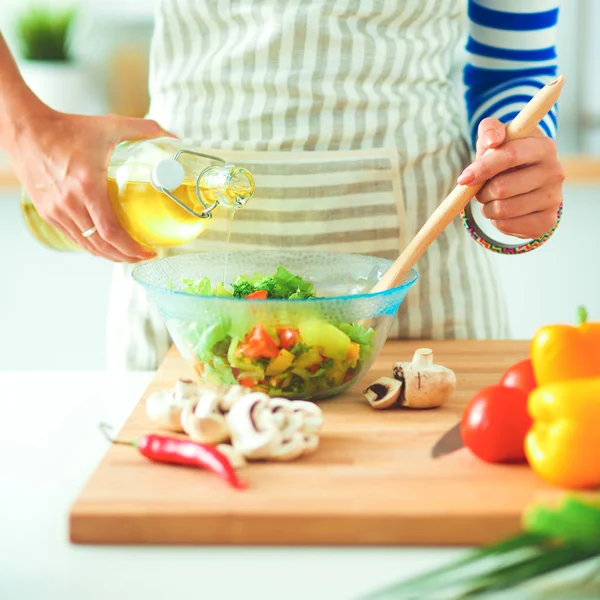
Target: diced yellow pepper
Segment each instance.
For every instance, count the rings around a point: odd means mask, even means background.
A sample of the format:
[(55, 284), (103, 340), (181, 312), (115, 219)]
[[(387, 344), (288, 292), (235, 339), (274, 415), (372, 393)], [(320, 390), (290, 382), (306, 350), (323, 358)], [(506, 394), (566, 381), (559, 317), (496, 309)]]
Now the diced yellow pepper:
[(304, 353), (298, 355), (294, 361), (294, 367), (307, 369), (313, 365), (322, 362), (322, 358), (318, 350), (314, 348), (312, 348)]
[(357, 366), (360, 353), (360, 345), (355, 342), (351, 342), (350, 346), (348, 350), (347, 357), (346, 357), (350, 367), (354, 368)]
[(265, 372), (266, 376), (271, 376), (278, 375), (282, 373), (290, 367), (295, 357), (292, 353), (285, 349), (281, 349), (278, 356), (270, 360)]

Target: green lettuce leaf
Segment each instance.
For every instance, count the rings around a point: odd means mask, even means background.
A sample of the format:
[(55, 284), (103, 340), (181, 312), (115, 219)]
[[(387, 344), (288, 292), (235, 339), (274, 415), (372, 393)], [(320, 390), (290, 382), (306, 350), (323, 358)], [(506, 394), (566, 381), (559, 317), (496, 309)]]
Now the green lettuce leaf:
[(348, 335), (352, 341), (360, 345), (360, 360), (363, 361), (369, 357), (372, 351), (375, 338), (375, 330), (371, 328), (368, 329), (357, 324), (349, 324), (343, 323), (338, 326), (339, 329)]
[(191, 279), (187, 278), (183, 279), (182, 281), (184, 285), (184, 292), (192, 294), (207, 296), (213, 295), (212, 294), (210, 281), (208, 277), (204, 277), (200, 279), (195, 281)]

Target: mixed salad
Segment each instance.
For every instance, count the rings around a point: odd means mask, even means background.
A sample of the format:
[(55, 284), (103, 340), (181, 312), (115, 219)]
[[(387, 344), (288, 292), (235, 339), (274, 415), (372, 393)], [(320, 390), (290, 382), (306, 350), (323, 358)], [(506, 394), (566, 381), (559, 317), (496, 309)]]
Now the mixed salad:
[[(301, 317), (294, 325), (254, 322), (237, 314), (229, 316), (225, 315), (215, 316), (203, 323), (193, 323), (185, 335), (193, 350), (196, 371), (203, 380), (219, 384), (239, 384), (274, 395), (288, 397), (309, 396), (327, 391), (350, 381), (359, 373), (361, 367), (372, 355), (375, 331), (355, 323), (332, 323), (317, 317)], [(273, 275), (256, 274), (252, 276), (239, 276), (229, 287), (219, 282), (213, 287), (209, 279), (183, 280), (183, 292), (205, 296), (226, 296), (244, 299), (264, 300), (273, 299), (302, 300), (316, 297), (313, 285), (280, 266)]]

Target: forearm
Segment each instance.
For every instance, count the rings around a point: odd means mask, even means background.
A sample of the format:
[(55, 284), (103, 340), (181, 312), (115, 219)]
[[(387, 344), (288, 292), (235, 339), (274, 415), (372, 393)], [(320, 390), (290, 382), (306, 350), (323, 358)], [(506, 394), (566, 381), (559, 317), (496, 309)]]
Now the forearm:
[[(558, 0), (532, 0), (526, 3), (507, 2), (503, 0), (469, 0), (469, 33), (467, 45), (467, 62), (464, 72), (464, 80), (467, 90), (465, 94), (471, 141), (475, 145), (478, 124), (486, 117), (493, 117), (505, 123), (510, 122), (537, 91), (557, 76), (557, 58), (555, 49), (558, 14)], [(550, 137), (555, 137), (557, 121), (556, 105), (540, 123), (540, 129)]]
[(47, 108), (32, 92), (23, 79), (3, 37), (0, 32), (0, 147), (6, 151), (19, 139), (20, 135), (30, 129), (35, 116)]

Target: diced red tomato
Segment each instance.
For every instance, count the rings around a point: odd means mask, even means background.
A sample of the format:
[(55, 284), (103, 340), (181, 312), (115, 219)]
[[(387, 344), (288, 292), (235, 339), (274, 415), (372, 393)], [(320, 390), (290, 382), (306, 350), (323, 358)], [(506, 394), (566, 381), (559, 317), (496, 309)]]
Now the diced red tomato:
[(266, 331), (263, 326), (256, 326), (252, 332), (247, 336), (240, 348), (243, 355), (249, 358), (259, 358), (263, 357), (268, 358), (274, 358), (279, 355), (279, 350), (276, 344)]
[(246, 299), (267, 299), (268, 294), (266, 290), (258, 290), (256, 291), (251, 293), (247, 295), (246, 294)]
[(298, 330), (290, 329), (277, 329), (277, 333), (279, 338), (279, 344), (281, 349), (289, 350), (297, 344), (300, 338), (300, 334)]
[(255, 381), (250, 378), (246, 377), (243, 377), (237, 381), (242, 386), (250, 388), (256, 385), (256, 381)]
[(311, 373), (315, 373), (319, 368), (320, 367), (319, 363), (316, 363), (309, 367), (309, 369)]

